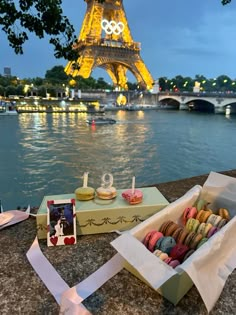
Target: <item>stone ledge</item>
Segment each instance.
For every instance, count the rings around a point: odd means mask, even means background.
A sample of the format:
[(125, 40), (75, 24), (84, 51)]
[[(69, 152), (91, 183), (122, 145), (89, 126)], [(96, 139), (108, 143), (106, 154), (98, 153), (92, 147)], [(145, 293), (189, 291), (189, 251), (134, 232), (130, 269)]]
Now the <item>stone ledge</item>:
[[(36, 225), (34, 217), (23, 222), (0, 231), (1, 239), (0, 300), (1, 314), (32, 314), (41, 315), (48, 314), (52, 315), (59, 314), (59, 307), (47, 289), (33, 270), (26, 257), (26, 253), (30, 247), (36, 235)], [(194, 286), (178, 304), (174, 306), (160, 295), (125, 270), (123, 270), (110, 280), (89, 298), (84, 301), (84, 305), (95, 315), (125, 315), (180, 314), (207, 314), (204, 304), (197, 290)], [(73, 286), (84, 279), (100, 267), (116, 253), (109, 243), (118, 236), (114, 233), (103, 234), (80, 236), (77, 245), (61, 247), (47, 247), (46, 240), (40, 241), (40, 246), (43, 252), (69, 286)], [(155, 185), (170, 202), (180, 197), (188, 190), (196, 184), (203, 185), (208, 174), (185, 179)], [(222, 293), (211, 314), (234, 314), (236, 307), (236, 272), (234, 271), (229, 278)], [(229, 176), (236, 177), (236, 170), (220, 172)]]

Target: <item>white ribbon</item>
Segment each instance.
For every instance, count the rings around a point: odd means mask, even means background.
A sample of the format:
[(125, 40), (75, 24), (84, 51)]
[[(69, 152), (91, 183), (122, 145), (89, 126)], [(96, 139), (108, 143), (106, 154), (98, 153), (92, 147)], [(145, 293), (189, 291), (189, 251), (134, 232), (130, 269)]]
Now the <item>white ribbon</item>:
[[(124, 260), (120, 254), (117, 254), (96, 271), (84, 280), (71, 288), (68, 285), (61, 277), (55, 269), (43, 254), (39, 246), (37, 235), (26, 255), (33, 268), (45, 285), (54, 297), (58, 304), (60, 304), (60, 312), (69, 315), (91, 315), (91, 313), (86, 309), (82, 303), (82, 301), (88, 297), (101, 287), (106, 282), (123, 269)], [(6, 223), (0, 226), (0, 230), (8, 226), (22, 221), (28, 218), (30, 214), (30, 206), (25, 212), (14, 210), (4, 212), (11, 215), (11, 219)]]
[(123, 267), (123, 258), (118, 254), (117, 254), (101, 267), (87, 278), (75, 286), (70, 288), (64, 280), (60, 276), (51, 264), (46, 258), (41, 251), (39, 246), (37, 236), (32, 245), (26, 255), (33, 268), (44, 283), (55, 299), (60, 306), (60, 311), (70, 315), (87, 315), (92, 314), (83, 306), (82, 301), (88, 297), (98, 289), (106, 282), (120, 271)]

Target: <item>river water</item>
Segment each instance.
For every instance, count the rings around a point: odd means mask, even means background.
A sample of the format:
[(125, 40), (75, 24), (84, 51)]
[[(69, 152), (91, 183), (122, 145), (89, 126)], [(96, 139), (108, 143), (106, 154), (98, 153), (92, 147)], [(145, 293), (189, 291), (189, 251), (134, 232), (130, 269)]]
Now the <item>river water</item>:
[(20, 114), (14, 117), (0, 117), (0, 132), (1, 136), (0, 155), (0, 198), (5, 210), (14, 209), (18, 206), (38, 206), (45, 195), (72, 193), (77, 187), (82, 186), (82, 176), (85, 171), (89, 172), (89, 186), (96, 188), (101, 185), (101, 177), (105, 171), (114, 175), (114, 186), (119, 189), (125, 189), (130, 187), (132, 182), (132, 176), (136, 175), (136, 186), (139, 187), (203, 174), (213, 171), (222, 171), (236, 168), (235, 144), (236, 124), (236, 117), (228, 117), (221, 115), (183, 111), (151, 110), (145, 111), (129, 112), (125, 111), (109, 112), (106, 115), (117, 120), (116, 125), (90, 126), (86, 124), (86, 114)]

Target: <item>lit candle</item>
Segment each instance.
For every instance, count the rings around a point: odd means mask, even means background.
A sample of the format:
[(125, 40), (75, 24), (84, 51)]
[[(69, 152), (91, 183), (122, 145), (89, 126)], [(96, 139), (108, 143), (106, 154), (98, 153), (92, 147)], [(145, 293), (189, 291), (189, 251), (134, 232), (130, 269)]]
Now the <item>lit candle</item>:
[(88, 184), (88, 172), (85, 172), (83, 176), (83, 187), (86, 188)]
[(132, 181), (132, 194), (134, 194), (135, 188), (135, 176), (133, 176)]

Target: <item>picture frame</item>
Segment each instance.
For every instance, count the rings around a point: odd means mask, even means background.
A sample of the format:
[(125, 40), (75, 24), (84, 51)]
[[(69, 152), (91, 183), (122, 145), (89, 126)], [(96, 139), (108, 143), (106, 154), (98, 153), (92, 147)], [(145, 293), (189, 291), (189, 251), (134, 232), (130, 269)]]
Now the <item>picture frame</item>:
[(76, 220), (75, 203), (75, 199), (65, 199), (63, 200), (48, 200), (47, 203), (47, 245), (50, 246), (67, 245), (71, 245), (76, 244), (77, 240), (76, 233)]

